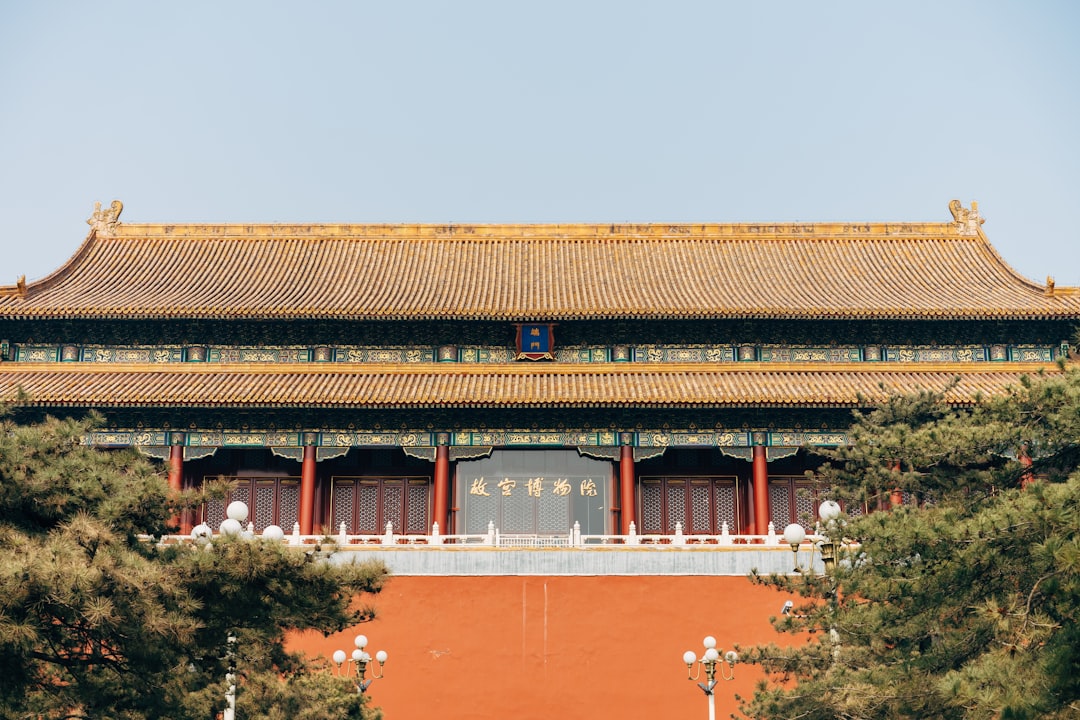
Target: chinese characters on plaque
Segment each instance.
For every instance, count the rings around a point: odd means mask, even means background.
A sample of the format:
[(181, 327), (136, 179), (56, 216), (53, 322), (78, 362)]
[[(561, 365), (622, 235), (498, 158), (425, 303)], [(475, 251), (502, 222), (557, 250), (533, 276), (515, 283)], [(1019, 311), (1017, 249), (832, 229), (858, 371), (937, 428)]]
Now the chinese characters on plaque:
[[(549, 493), (555, 496), (564, 497), (571, 495), (574, 490), (573, 484), (569, 478), (556, 478), (552, 481), (542, 477), (525, 478), (520, 485), (528, 497), (539, 498), (545, 493)], [(505, 477), (494, 484), (493, 490), (497, 489), (502, 496), (509, 497), (513, 496), (519, 485), (519, 480)], [(598, 493), (595, 481), (591, 478), (586, 478), (577, 483), (577, 493), (583, 497), (596, 497)], [(483, 477), (479, 477), (472, 480), (469, 490), (469, 495), (484, 496), (491, 496), (488, 487), (488, 481)]]
[(553, 349), (554, 341), (553, 323), (542, 323), (532, 324), (516, 324), (516, 346), (517, 352), (514, 359), (539, 360), (550, 360), (554, 359)]

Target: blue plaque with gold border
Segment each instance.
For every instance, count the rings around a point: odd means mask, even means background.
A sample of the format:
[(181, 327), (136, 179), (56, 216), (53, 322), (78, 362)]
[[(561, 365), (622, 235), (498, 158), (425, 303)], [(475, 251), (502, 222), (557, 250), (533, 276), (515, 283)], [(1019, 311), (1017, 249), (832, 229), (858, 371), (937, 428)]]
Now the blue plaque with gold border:
[(553, 323), (524, 323), (516, 325), (516, 351), (515, 360), (554, 360), (554, 353)]

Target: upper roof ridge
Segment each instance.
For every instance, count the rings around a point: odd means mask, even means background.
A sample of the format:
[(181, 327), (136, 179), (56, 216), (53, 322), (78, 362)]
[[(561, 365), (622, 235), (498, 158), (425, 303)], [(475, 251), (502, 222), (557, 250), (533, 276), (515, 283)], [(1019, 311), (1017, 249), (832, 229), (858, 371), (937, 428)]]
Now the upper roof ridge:
[(96, 205), (87, 239), (66, 263), (42, 280), (0, 288), (0, 317), (200, 317), (384, 319), (543, 320), (623, 318), (1080, 318), (1080, 294), (1027, 280), (1008, 265), (984, 236), (976, 202), (969, 210), (950, 202), (953, 223), (799, 223), (341, 224), (131, 224), (118, 221), (123, 204), (115, 200), (107, 211)]
[(205, 224), (119, 223), (107, 234), (112, 237), (147, 237), (259, 239), (316, 237), (328, 239), (371, 238), (422, 240), (506, 240), (523, 239), (531, 241), (583, 239), (616, 241), (623, 239), (658, 238), (698, 240), (705, 239), (758, 240), (774, 238), (801, 238), (805, 239), (915, 237), (937, 238), (971, 236), (955, 223), (941, 222), (787, 222), (783, 223), (458, 223), (449, 224), (429, 223), (209, 223)]

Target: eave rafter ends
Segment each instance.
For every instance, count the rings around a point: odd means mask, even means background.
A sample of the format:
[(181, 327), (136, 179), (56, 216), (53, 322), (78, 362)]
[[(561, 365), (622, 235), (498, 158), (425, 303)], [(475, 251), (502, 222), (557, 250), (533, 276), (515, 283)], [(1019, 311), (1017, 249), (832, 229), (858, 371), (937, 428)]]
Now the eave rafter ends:
[[(951, 203), (952, 222), (922, 223), (446, 225), (133, 225), (119, 222), (120, 202), (95, 209), (88, 238), (66, 265), (39, 281), (0, 288), (0, 319), (315, 319), (368, 320), (553, 321), (579, 319), (1080, 319), (1080, 290), (1033, 283), (1011, 269), (983, 236), (978, 208)], [(381, 279), (376, 283), (358, 281), (358, 274)]]

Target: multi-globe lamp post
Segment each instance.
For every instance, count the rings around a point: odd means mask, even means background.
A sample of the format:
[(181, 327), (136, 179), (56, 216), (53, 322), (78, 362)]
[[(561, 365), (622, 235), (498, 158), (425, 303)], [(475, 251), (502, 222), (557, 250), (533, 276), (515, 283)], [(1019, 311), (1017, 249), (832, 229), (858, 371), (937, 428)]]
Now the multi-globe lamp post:
[[(374, 659), (375, 665), (371, 678), (365, 680), (367, 670), (372, 661), (372, 657), (365, 649), (368, 643), (366, 635), (360, 634), (355, 637), (354, 642), (356, 647), (349, 658), (344, 650), (337, 650), (333, 653), (332, 658), (338, 669), (338, 674), (352, 679), (359, 693), (364, 693), (374, 680), (383, 678), (385, 665), (388, 655), (386, 651), (380, 650), (376, 653)], [(344, 666), (347, 660), (349, 665)]]
[(683, 655), (683, 662), (687, 665), (688, 680), (699, 681), (703, 669), (706, 677), (705, 682), (698, 682), (698, 686), (702, 689), (708, 699), (709, 720), (715, 720), (715, 704), (714, 689), (718, 682), (718, 675), (721, 680), (729, 681), (734, 679), (734, 666), (740, 657), (733, 649), (725, 652), (718, 648), (716, 638), (707, 635), (703, 640), (704, 651), (700, 659), (693, 650), (686, 651)]
[[(843, 526), (841, 519), (842, 509), (838, 503), (832, 500), (826, 500), (818, 507), (818, 518), (824, 531), (822, 538), (816, 544), (820, 550), (825, 576), (830, 585), (825, 595), (831, 611), (835, 617), (837, 598), (837, 580), (833, 574), (837, 564), (837, 537)], [(793, 523), (786, 527), (783, 535), (784, 541), (791, 546), (795, 559), (795, 572), (804, 572), (798, 563), (798, 555), (799, 547), (806, 537), (805, 529), (801, 525)], [(833, 662), (840, 659), (840, 636), (835, 626), (831, 626), (828, 633), (832, 648)], [(789, 600), (784, 604), (783, 613), (788, 615), (793, 609), (793, 603)]]
[[(249, 515), (248, 505), (241, 501), (233, 501), (226, 507), (226, 517), (219, 526), (220, 534), (230, 536), (239, 536), (245, 539), (254, 539), (254, 532), (243, 527)], [(226, 705), (222, 715), (222, 720), (234, 720), (235, 716), (237, 685), (234, 663), (236, 637), (230, 634), (228, 638), (228, 650), (229, 666), (226, 676), (228, 687), (225, 695)], [(212, 540), (212, 529), (203, 522), (192, 528), (191, 537), (194, 542), (200, 545), (207, 545)], [(284, 537), (284, 531), (279, 526), (271, 525), (264, 529), (263, 538), (270, 541), (281, 541)]]
[[(365, 676), (373, 658), (365, 650), (368, 641), (365, 635), (357, 635), (354, 640), (356, 647), (349, 659), (341, 649), (333, 653), (333, 659), (338, 668), (338, 674), (352, 679), (359, 693), (363, 693), (375, 679), (381, 679), (384, 675), (383, 669), (388, 656), (386, 651), (380, 650), (375, 655), (376, 670), (369, 680)], [(251, 540), (255, 538), (254, 527), (244, 525), (248, 518), (249, 512), (248, 506), (243, 501), (233, 501), (226, 507), (226, 517), (219, 526), (219, 534)], [(226, 677), (228, 688), (226, 692), (226, 706), (222, 715), (223, 720), (234, 720), (236, 704), (236, 676), (233, 661), (236, 638), (230, 634), (228, 641), (228, 653), (230, 664)], [(212, 541), (213, 530), (203, 522), (191, 530), (191, 540), (200, 545), (206, 545)], [(262, 539), (273, 542), (281, 542), (285, 536), (284, 531), (278, 525), (267, 525), (262, 532)], [(348, 668), (343, 671), (342, 666), (348, 658)]]
[[(818, 543), (826, 573), (830, 573), (835, 568), (836, 558), (836, 547), (833, 537), (837, 527), (837, 522), (842, 512), (841, 506), (833, 500), (826, 500), (819, 505), (818, 512), (818, 517), (825, 530), (824, 538)], [(795, 556), (795, 572), (803, 572), (798, 563), (798, 554), (800, 546), (806, 538), (806, 532), (802, 525), (794, 522), (785, 527), (783, 535), (784, 542), (790, 545)]]

